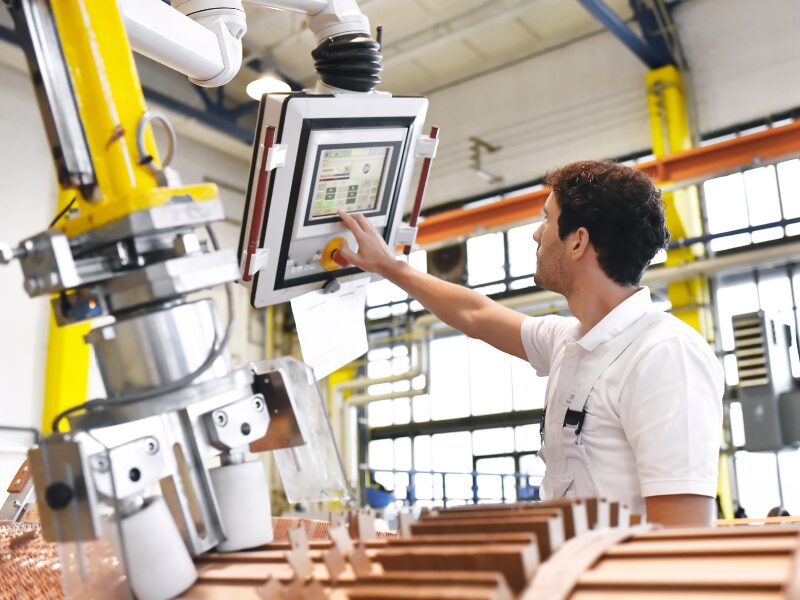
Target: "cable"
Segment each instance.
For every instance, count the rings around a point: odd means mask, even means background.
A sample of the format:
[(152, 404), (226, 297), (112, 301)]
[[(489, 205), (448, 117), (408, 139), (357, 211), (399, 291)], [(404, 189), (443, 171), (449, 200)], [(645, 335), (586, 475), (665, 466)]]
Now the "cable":
[[(194, 371), (173, 382), (156, 387), (134, 392), (121, 397), (93, 399), (63, 411), (54, 418), (52, 425), (52, 430), (58, 434), (61, 421), (68, 416), (80, 411), (88, 411), (122, 405), (132, 404), (176, 391), (190, 384), (198, 377), (211, 367), (222, 354), (229, 344), (232, 335), (235, 316), (233, 283), (225, 283), (228, 318), (222, 340), (218, 338), (216, 328), (214, 330), (214, 338), (211, 351), (203, 363)], [(220, 249), (218, 238), (210, 225), (205, 226), (214, 251)]]
[(55, 217), (50, 223), (48, 228), (54, 227), (62, 217), (68, 213), (77, 200), (77, 195), (71, 199), (71, 200)]

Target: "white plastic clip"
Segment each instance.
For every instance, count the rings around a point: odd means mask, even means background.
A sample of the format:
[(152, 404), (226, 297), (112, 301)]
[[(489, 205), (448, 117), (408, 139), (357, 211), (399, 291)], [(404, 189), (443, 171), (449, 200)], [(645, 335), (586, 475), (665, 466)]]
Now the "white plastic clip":
[(413, 246), (415, 242), (418, 231), (418, 227), (413, 227), (406, 225), (402, 225), (398, 227), (395, 240), (395, 245), (402, 245)]
[(266, 171), (270, 171), (281, 167), (285, 164), (288, 146), (285, 144), (274, 144), (269, 148), (265, 168)]
[(437, 151), (439, 140), (438, 138), (432, 138), (427, 135), (423, 135), (418, 138), (415, 150), (415, 158), (427, 158), (434, 159)]
[[(258, 272), (266, 268), (269, 256), (269, 249), (262, 248), (258, 248), (252, 256), (249, 265), (249, 272), (246, 274), (252, 277)], [(244, 272), (244, 263), (241, 268)]]

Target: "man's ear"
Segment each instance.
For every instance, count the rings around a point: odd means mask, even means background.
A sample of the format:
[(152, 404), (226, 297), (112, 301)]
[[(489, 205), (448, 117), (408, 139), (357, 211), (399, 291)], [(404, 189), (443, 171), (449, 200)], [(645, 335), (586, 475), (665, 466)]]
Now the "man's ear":
[(571, 257), (573, 260), (577, 260), (583, 257), (588, 249), (590, 244), (590, 239), (588, 230), (584, 227), (580, 227), (572, 233), (570, 237), (570, 244), (569, 248)]

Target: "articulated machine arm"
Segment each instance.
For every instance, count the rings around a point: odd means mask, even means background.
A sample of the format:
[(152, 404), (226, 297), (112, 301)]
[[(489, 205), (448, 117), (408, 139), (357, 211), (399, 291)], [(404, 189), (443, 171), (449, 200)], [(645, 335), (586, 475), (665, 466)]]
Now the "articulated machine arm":
[[(206, 87), (216, 87), (228, 83), (236, 74), (241, 66), (242, 54), (241, 41), (247, 30), (245, 15), (241, 0), (172, 0), (172, 8), (160, 0), (119, 0), (120, 9), (132, 46), (135, 51), (188, 76), (193, 83)], [(355, 0), (247, 0), (252, 3), (273, 8), (302, 13), (309, 15), (309, 26), (320, 44), (336, 41), (338, 46), (357, 38), (367, 44), (367, 53), (361, 52), (359, 59), (372, 63), (370, 85), (363, 83), (357, 86), (336, 80), (326, 81), (330, 75), (323, 66), (320, 72), (323, 83), (329, 83), (335, 88), (361, 92), (370, 91), (378, 82), (377, 75), (380, 70), (380, 57), (371, 39), (369, 21), (360, 11)], [(328, 57), (328, 61), (341, 59), (341, 56)]]

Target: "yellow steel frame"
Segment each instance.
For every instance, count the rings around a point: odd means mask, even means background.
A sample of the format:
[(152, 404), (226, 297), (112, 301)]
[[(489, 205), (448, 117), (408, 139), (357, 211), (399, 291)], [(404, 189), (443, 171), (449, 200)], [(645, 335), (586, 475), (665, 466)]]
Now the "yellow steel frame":
[[(659, 157), (688, 150), (692, 144), (683, 80), (677, 67), (670, 65), (647, 72), (645, 79), (654, 156)], [(697, 330), (711, 343), (714, 338), (713, 318), (710, 307), (710, 294), (708, 281), (702, 277), (691, 280), (673, 283), (668, 286), (668, 295), (673, 308), (673, 314)], [(664, 193), (667, 225), (673, 240), (703, 235), (703, 228), (699, 195), (696, 187)], [(718, 492), (724, 518), (733, 518), (733, 507), (728, 456), (720, 454)], [(694, 261), (705, 253), (701, 244), (695, 247), (675, 249), (668, 252), (666, 265), (671, 266)]]
[[(165, 203), (176, 196), (188, 196), (198, 202), (218, 197), (216, 185), (207, 184), (173, 188), (160, 187), (152, 170), (141, 162), (136, 143), (137, 129), (146, 107), (137, 71), (117, 3), (103, 0), (51, 0), (51, 5), (95, 170), (98, 185), (93, 197), (87, 198), (77, 189), (62, 189), (59, 200), (59, 210), (74, 198), (73, 212), (69, 218), (61, 220), (57, 227), (71, 238), (137, 211)], [(51, 320), (47, 359), (43, 428), (48, 431), (53, 415), (86, 399), (89, 349), (82, 339), (89, 327), (85, 324), (59, 327)], [(156, 165), (160, 165), (152, 130), (147, 130), (145, 140), (146, 150)]]

